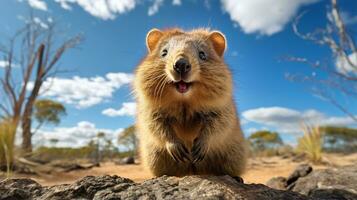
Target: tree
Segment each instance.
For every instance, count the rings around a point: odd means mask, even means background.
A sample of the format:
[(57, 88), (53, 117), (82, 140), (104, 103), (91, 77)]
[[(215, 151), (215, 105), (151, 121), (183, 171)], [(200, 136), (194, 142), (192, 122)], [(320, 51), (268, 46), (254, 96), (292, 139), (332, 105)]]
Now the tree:
[[(37, 21), (39, 18), (31, 16), (24, 28), (20, 29), (9, 41), (8, 45), (0, 45), (0, 52), (3, 57), (6, 64), (2, 78), (0, 78), (1, 89), (0, 96), (0, 116), (5, 117), (10, 117), (16, 128), (21, 123), (22, 130), (22, 148), (23, 152), (32, 152), (31, 133), (31, 126), (34, 104), (41, 90), (43, 83), (47, 78), (52, 77), (59, 72), (57, 68), (57, 64), (66, 51), (77, 46), (82, 40), (82, 36), (78, 35), (64, 40), (59, 39), (58, 31), (56, 27), (56, 23), (49, 23), (45, 26)], [(19, 70), (15, 71), (16, 67)]]
[(267, 149), (274, 148), (283, 144), (282, 140), (279, 135), (279, 134), (275, 132), (271, 132), (266, 130), (261, 130), (263, 131), (258, 131), (252, 134), (248, 137), (248, 139), (252, 145), (253, 149), (255, 150), (262, 151)]
[(41, 100), (36, 100), (35, 104), (34, 105), (34, 116), (38, 124), (36, 128), (32, 133), (32, 135), (36, 133), (36, 131), (46, 123), (57, 125), (60, 123), (60, 117), (66, 114), (66, 110), (64, 106), (60, 103), (52, 100), (47, 99), (43, 99)]
[(96, 155), (95, 159), (98, 164), (102, 159), (102, 154), (101, 150), (102, 146), (102, 142), (100, 141), (104, 140), (105, 142), (105, 133), (103, 132), (98, 132), (96, 136), (96, 140), (97, 144), (96, 142), (97, 147), (96, 148)]
[(52, 138), (49, 140), (53, 147), (57, 146), (56, 145), (59, 141), (60, 140), (56, 138)]
[(342, 152), (346, 153), (357, 152), (357, 129), (344, 127), (326, 126), (324, 127), (320, 127), (321, 131), (324, 135), (323, 140), (324, 144), (323, 145), (324, 150), (335, 152)]
[(118, 137), (118, 144), (123, 145), (135, 154), (135, 153), (137, 150), (137, 146), (138, 140), (136, 136), (136, 130), (134, 125), (132, 125), (122, 130), (124, 131), (120, 133)]
[(89, 155), (93, 160), (96, 164), (98, 162), (97, 153), (98, 153), (97, 149), (97, 145), (94, 140), (95, 139), (91, 139), (88, 143), (86, 147), (87, 150), (88, 148)]
[(117, 149), (114, 145), (112, 141), (113, 140), (107, 139), (105, 140), (105, 144), (103, 148), (103, 153), (104, 157), (112, 158), (114, 153), (118, 150)]
[(318, 96), (322, 99), (330, 103), (346, 114), (352, 119), (357, 122), (357, 118), (351, 111), (348, 105), (338, 100), (335, 96), (347, 96), (355, 105), (357, 98), (357, 51), (356, 44), (353, 37), (340, 14), (340, 10), (338, 6), (337, 0), (331, 0), (331, 10), (327, 14), (327, 25), (323, 28), (316, 28), (314, 31), (306, 33), (301, 33), (298, 27), (299, 22), (304, 13), (297, 17), (293, 25), (293, 29), (296, 35), (304, 40), (310, 41), (318, 45), (327, 47), (330, 50), (332, 57), (336, 62), (326, 61), (322, 59), (313, 61), (303, 57), (296, 57), (288, 56), (288, 60), (306, 64), (316, 71), (310, 75), (287, 74), (287, 78), (290, 80), (297, 81), (309, 84), (314, 95)]

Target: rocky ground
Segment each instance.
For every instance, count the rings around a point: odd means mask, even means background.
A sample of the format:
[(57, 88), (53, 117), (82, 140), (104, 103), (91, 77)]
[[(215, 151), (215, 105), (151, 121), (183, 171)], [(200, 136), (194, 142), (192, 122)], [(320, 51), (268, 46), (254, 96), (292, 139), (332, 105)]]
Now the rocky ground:
[(306, 160), (288, 157), (272, 157), (250, 158), (247, 171), (243, 176), (244, 184), (228, 176), (215, 177), (211, 176), (189, 176), (181, 178), (164, 176), (157, 178), (153, 178), (138, 164), (123, 165), (123, 163), (106, 162), (95, 165), (76, 161), (68, 162), (58, 161), (47, 164), (33, 163), (27, 160), (21, 160), (21, 162), (32, 168), (20, 168), (21, 173), (12, 173), (12, 180), (0, 175), (0, 199), (107, 199), (288, 199), (338, 199), (357, 200), (357, 154), (345, 155), (330, 155), (325, 156), (326, 163), (322, 165), (306, 165)]
[[(92, 176), (115, 175), (128, 178), (136, 182), (142, 182), (153, 177), (151, 175), (147, 170), (144, 170), (140, 164), (122, 164), (122, 162), (101, 162), (100, 165), (94, 165), (84, 160), (74, 160), (66, 161), (56, 160), (47, 164), (29, 163), (23, 159), (21, 163), (27, 163), (27, 166), (33, 166), (29, 169), (23, 168), (21, 173), (18, 171), (14, 171), (11, 177), (16, 178), (30, 178), (44, 186), (48, 186), (64, 184), (72, 184), (76, 181), (90, 175)], [(260, 157), (250, 158), (248, 164), (246, 172), (242, 176), (246, 183), (260, 183), (264, 184), (273, 177), (279, 176), (288, 177), (293, 170), (298, 166), (307, 162), (305, 159), (297, 157), (290, 157), (275, 156), (271, 157)], [(332, 167), (338, 167), (348, 165), (357, 165), (357, 153), (348, 155), (340, 154), (325, 154), (324, 157), (327, 164), (311, 165), (315, 170), (320, 169), (324, 169)], [(0, 173), (0, 181), (6, 177), (5, 175)]]
[(307, 195), (314, 198), (323, 199), (357, 200), (357, 166), (355, 165), (346, 166), (335, 168), (322, 169), (318, 170), (313, 170), (311, 166), (307, 165), (301, 165), (288, 177), (277, 177), (273, 178), (267, 182), (267, 186), (277, 189), (281, 190), (285, 190), (297, 192), (301, 194)]
[(357, 199), (357, 166), (353, 165), (336, 168), (323, 169), (314, 171), (311, 166), (305, 165), (301, 165), (292, 173), (287, 178), (281, 177), (274, 178), (267, 183), (268, 187), (262, 184), (245, 184), (229, 176), (187, 176), (183, 178), (164, 176), (147, 180), (141, 183), (136, 183), (129, 179), (116, 176), (88, 176), (72, 184), (65, 184), (53, 186), (42, 186), (36, 182), (30, 179), (6, 179), (0, 182), (0, 199), (10, 200), (14, 199), (100, 199), (106, 200), (113, 199), (249, 199), (257, 199), (262, 200), (269, 199), (285, 199), (289, 200), (302, 199), (342, 199), (353, 200)]
[(299, 199), (307, 199), (308, 197), (302, 195), (291, 191), (282, 191), (270, 188), (261, 184), (243, 184), (228, 176), (215, 177), (213, 176), (189, 176), (181, 178), (165, 176), (145, 181), (142, 183), (136, 183), (128, 179), (116, 176), (89, 176), (72, 184), (53, 186), (47, 187), (43, 187), (33, 180), (27, 179), (9, 179), (5, 180), (0, 183), (0, 199), (62, 199), (96, 199), (100, 200), (119, 199), (212, 199), (288, 199), (292, 200)]

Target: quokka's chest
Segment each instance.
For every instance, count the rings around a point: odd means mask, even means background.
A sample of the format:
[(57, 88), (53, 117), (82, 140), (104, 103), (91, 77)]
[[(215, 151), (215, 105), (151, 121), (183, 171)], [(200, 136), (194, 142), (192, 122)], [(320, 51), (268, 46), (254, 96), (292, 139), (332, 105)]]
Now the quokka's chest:
[(197, 138), (200, 132), (202, 126), (201, 123), (193, 123), (188, 122), (184, 123), (175, 123), (172, 125), (176, 136), (186, 143), (189, 146), (191, 146), (193, 142), (194, 139)]

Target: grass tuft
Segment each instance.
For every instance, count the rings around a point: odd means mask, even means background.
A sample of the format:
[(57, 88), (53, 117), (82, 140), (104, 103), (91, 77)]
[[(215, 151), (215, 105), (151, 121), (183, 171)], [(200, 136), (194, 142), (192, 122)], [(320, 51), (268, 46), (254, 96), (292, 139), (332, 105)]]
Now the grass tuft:
[(6, 167), (7, 176), (10, 176), (13, 163), (14, 159), (14, 150), (15, 134), (16, 130), (14, 124), (9, 120), (4, 120), (0, 122), (0, 166), (2, 167)]
[(304, 124), (302, 126), (302, 130), (304, 134), (301, 138), (298, 139), (298, 143), (297, 150), (298, 152), (306, 154), (309, 159), (314, 163), (318, 163), (321, 162), (322, 158), (322, 142), (323, 144), (322, 136), (322, 132), (321, 132), (319, 127), (317, 126), (315, 127)]

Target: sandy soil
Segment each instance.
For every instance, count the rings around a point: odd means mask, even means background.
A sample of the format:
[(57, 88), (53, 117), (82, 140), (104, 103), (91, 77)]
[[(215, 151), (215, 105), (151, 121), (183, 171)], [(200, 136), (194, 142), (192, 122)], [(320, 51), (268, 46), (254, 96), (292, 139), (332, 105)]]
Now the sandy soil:
[[(92, 175), (117, 175), (131, 179), (137, 182), (141, 182), (152, 177), (149, 173), (144, 170), (140, 165), (117, 165), (112, 162), (107, 162), (105, 163), (101, 163), (101, 167), (96, 167), (86, 170), (80, 170), (64, 173), (60, 173), (44, 174), (40, 176), (27, 176), (14, 174), (13, 177), (23, 177), (32, 178), (41, 184), (46, 185), (53, 185), (71, 183), (85, 176)], [(277, 176), (287, 176), (300, 164), (304, 163), (303, 161), (297, 162), (289, 158), (273, 157), (262, 157), (258, 158), (250, 158), (246, 173), (242, 176), (246, 183), (266, 183), (271, 178)], [(340, 166), (344, 165), (357, 164), (357, 152), (356, 154), (344, 155), (332, 154), (324, 155), (324, 161), (330, 164), (328, 165), (314, 165), (313, 168), (318, 169), (325, 168), (331, 166)]]

